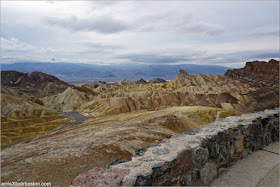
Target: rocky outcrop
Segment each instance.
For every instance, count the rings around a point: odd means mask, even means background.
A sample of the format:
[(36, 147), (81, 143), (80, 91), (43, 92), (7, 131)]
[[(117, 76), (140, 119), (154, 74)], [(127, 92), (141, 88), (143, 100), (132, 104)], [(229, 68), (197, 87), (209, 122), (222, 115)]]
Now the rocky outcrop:
[(61, 92), (68, 88), (70, 86), (67, 82), (62, 81), (55, 77), (54, 76), (39, 72), (33, 72), (26, 74), (20, 72), (12, 71), (1, 71), (1, 84), (5, 86), (8, 86), (20, 88), (27, 90), (36, 90), (48, 92), (52, 92), (56, 93), (57, 92)]
[(134, 81), (136, 85), (137, 84), (143, 84), (147, 83), (142, 77), (140, 80)]
[(97, 81), (92, 83), (86, 84), (81, 85), (88, 88), (96, 88), (105, 84), (107, 83), (103, 81)]
[(233, 78), (238, 78), (249, 77), (253, 79), (255, 78), (260, 79), (272, 79), (276, 81), (279, 81), (279, 61), (272, 59), (268, 62), (260, 61), (247, 62), (244, 68), (231, 70), (227, 70), (227, 71), (225, 74), (226, 77)]
[[(202, 126), (200, 128), (185, 132), (163, 141), (157, 145), (147, 148), (142, 155), (132, 157), (130, 161), (121, 163), (114, 165), (108, 170), (102, 170), (95, 168), (80, 175), (72, 181), (72, 186), (93, 184), (97, 183), (110, 186), (112, 185), (135, 186), (177, 186), (181, 185), (188, 186), (206, 186), (210, 185), (212, 180), (218, 176), (221, 172), (233, 164), (238, 160), (253, 152), (261, 149), (272, 142), (279, 141), (279, 108), (273, 110), (230, 117)], [(120, 176), (114, 177), (117, 171), (122, 171)], [(123, 175), (126, 171), (129, 174)]]
[(163, 83), (167, 82), (167, 81), (161, 78), (155, 78), (147, 82), (155, 84), (161, 83)]
[(146, 84), (147, 82), (142, 78), (136, 81), (132, 81), (126, 80), (119, 82), (115, 83), (118, 85), (131, 85), (142, 84)]

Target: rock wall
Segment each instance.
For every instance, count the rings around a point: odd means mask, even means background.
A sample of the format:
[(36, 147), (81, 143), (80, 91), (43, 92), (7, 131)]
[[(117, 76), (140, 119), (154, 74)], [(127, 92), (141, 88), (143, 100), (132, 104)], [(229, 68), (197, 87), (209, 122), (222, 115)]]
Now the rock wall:
[(163, 141), (159, 144), (135, 151), (131, 159), (120, 159), (109, 165), (107, 169), (95, 168), (84, 173), (78, 176), (72, 181), (72, 185), (90, 186), (103, 185), (115, 186), (118, 185), (130, 186), (169, 185), (209, 185), (213, 179), (221, 174), (230, 166), (243, 157), (275, 141), (279, 141), (279, 108), (276, 109), (224, 118), (203, 126), (198, 129), (185, 132)]

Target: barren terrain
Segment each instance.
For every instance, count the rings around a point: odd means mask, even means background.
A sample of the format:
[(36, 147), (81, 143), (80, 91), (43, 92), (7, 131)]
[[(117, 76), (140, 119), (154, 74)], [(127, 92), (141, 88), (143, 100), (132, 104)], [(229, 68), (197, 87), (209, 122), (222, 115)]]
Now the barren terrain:
[(125, 81), (110, 83), (100, 81), (80, 86), (72, 86), (50, 75), (38, 72), (26, 74), (18, 72), (5, 72), (1, 78), (1, 146), (2, 150), (1, 165), (1, 177), (2, 181), (50, 182), (54, 185), (69, 185), (73, 178), (87, 170), (97, 167), (105, 168), (112, 162), (120, 158), (125, 159), (131, 157), (135, 150), (151, 146), (160, 142), (167, 138), (212, 122), (219, 118), (255, 111), (279, 107), (279, 61), (272, 60), (268, 62), (247, 63), (244, 69), (229, 70), (224, 76), (220, 75), (214, 76), (206, 74), (194, 75), (180, 70), (177, 77), (170, 81), (165, 81), (158, 79), (148, 82), (142, 79), (135, 81)]
[(99, 167), (106, 168), (109, 163), (119, 158), (129, 158), (135, 150), (150, 146), (174, 135), (196, 128), (200, 125), (207, 124), (219, 117), (224, 117), (238, 113), (221, 109), (208, 107), (174, 107), (157, 111), (146, 111), (123, 114), (86, 120), (83, 124), (70, 127), (42, 137), (19, 143), (3, 150), (2, 151), (2, 181), (47, 181), (52, 183), (52, 185), (70, 185), (71, 180), (79, 174), (94, 167)]

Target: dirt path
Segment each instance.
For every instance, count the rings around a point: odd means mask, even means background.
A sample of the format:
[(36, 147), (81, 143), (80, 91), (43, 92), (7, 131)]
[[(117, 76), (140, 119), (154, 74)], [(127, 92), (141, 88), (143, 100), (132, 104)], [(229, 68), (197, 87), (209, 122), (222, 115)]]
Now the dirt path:
[(66, 115), (66, 117), (72, 121), (74, 121), (74, 122), (66, 124), (62, 124), (61, 123), (60, 128), (55, 129), (51, 131), (50, 132), (50, 133), (61, 130), (70, 126), (73, 126), (81, 124), (86, 120), (89, 119), (94, 118), (96, 117), (86, 117), (82, 115), (78, 112), (59, 112), (60, 114), (65, 115)]

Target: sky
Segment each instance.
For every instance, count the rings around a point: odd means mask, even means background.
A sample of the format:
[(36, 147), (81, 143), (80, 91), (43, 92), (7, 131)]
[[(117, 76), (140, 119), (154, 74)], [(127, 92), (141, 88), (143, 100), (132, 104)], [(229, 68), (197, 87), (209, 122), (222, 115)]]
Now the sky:
[(1, 63), (30, 62), (63, 62), (97, 64), (118, 64), (122, 63), (143, 64), (167, 64), (171, 65), (180, 64), (218, 65), (230, 67), (243, 67), (245, 62), (255, 60), (268, 60), (272, 58), (279, 60), (279, 1), (274, 1), (36, 1), (1, 1)]

